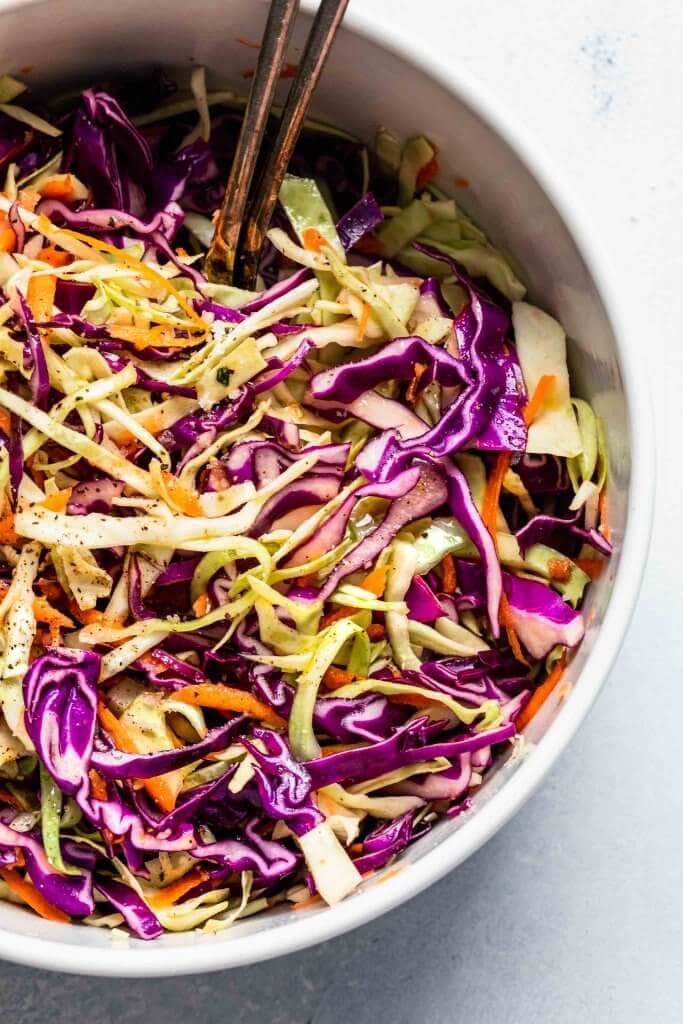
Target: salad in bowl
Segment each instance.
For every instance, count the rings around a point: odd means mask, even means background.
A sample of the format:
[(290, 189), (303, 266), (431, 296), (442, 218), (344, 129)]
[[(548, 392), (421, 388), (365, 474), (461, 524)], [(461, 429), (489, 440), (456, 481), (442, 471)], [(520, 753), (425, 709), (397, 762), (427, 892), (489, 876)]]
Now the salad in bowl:
[(443, 817), (464, 814), (495, 761), (523, 749), (525, 727), (555, 687), (584, 632), (581, 602), (609, 556), (608, 469), (600, 421), (587, 402), (573, 396), (562, 325), (528, 301), (516, 268), (438, 184), (438, 152), (424, 136), (401, 141), (380, 130), (373, 151), (341, 130), (309, 121), (282, 188), (254, 292), (208, 281), (202, 270), (241, 120), (241, 100), (231, 92), (210, 92), (198, 67), (187, 97), (162, 75), (106, 83), (46, 100), (9, 76), (0, 77), (0, 688), (0, 894), (55, 922), (73, 920), (151, 940), (166, 931), (221, 931), (238, 919), (286, 903), (294, 909), (343, 900)]

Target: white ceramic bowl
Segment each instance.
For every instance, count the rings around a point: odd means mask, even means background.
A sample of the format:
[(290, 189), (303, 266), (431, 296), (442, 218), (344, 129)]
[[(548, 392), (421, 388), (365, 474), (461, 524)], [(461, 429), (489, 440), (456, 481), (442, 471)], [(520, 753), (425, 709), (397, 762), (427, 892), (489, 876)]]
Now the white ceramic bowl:
[[(603, 684), (626, 631), (637, 594), (648, 545), (654, 489), (651, 426), (647, 390), (618, 309), (598, 243), (536, 143), (446, 55), (420, 52), (406, 32), (369, 30), (359, 9), (348, 15), (317, 94), (317, 113), (371, 141), (378, 123), (405, 137), (422, 132), (438, 144), (444, 185), (458, 176), (471, 184), (461, 195), (463, 204), (521, 264), (533, 298), (560, 319), (572, 339), (571, 356), (575, 387), (592, 401), (606, 424), (612, 470), (610, 507), (616, 549), (608, 570), (590, 591), (587, 604), (589, 622), (586, 637), (566, 676), (575, 684), (562, 704), (548, 702), (532, 725), (536, 745), (525, 759), (500, 766), (476, 797), (472, 812), (440, 823), (401, 857), (401, 870), (390, 869), (367, 881), (359, 892), (339, 906), (293, 913), (286, 908), (239, 923), (229, 932), (215, 936), (190, 934), (165, 937), (155, 942), (113, 942), (106, 932), (77, 925), (66, 927), (44, 921), (17, 906), (0, 904), (0, 956), (33, 966), (86, 974), (145, 976), (198, 972), (249, 964), (318, 943), (368, 921), (413, 896), (457, 866), (510, 819), (542, 779), (575, 732)], [(171, 66), (204, 63), (220, 81), (243, 91), (243, 72), (254, 65), (254, 52), (239, 40), (258, 41), (265, 16), (264, 2), (249, 0), (159, 0), (155, 3), (121, 0), (112, 5), (82, 0), (0, 0), (0, 71), (16, 72), (31, 64), (30, 82), (60, 82), (96, 78), (100, 72), (152, 64)]]

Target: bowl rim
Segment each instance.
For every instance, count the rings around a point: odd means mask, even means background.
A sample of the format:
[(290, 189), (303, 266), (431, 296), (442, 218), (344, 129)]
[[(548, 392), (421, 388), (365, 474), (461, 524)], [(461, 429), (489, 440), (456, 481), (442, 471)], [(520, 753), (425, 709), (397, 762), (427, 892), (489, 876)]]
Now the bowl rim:
[[(0, 957), (23, 965), (78, 974), (115, 977), (152, 977), (217, 971), (269, 960), (333, 938), (374, 919), (420, 893), (454, 869), (496, 833), (526, 802), (571, 740), (606, 681), (631, 620), (645, 567), (653, 520), (655, 489), (654, 429), (649, 385), (635, 356), (637, 348), (619, 311), (621, 304), (602, 243), (596, 237), (587, 217), (538, 139), (472, 73), (448, 60), (446, 53), (433, 53), (400, 26), (382, 29), (360, 5), (348, 10), (343, 26), (413, 66), (463, 101), (469, 109), (508, 145), (543, 190), (569, 232), (594, 283), (616, 338), (630, 427), (631, 479), (626, 528), (614, 590), (609, 600), (604, 621), (569, 704), (565, 706), (534, 749), (534, 756), (525, 760), (497, 792), (461, 828), (404, 870), (356, 898), (290, 923), (232, 941), (165, 947), (136, 942), (129, 946), (103, 948), (27, 936), (0, 927)], [(0, 0), (0, 15), (49, 2), (45, 0)]]

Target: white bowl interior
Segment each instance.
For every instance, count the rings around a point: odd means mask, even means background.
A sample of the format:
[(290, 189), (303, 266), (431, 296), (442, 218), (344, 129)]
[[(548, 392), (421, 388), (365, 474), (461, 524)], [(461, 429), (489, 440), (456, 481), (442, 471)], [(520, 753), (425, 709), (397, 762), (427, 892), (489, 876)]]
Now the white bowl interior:
[[(457, 864), (503, 823), (530, 790), (574, 730), (602, 683), (612, 650), (592, 674), (584, 666), (597, 664), (594, 652), (619, 566), (631, 485), (630, 425), (616, 340), (596, 285), (568, 228), (539, 181), (493, 127), (439, 81), (376, 42), (347, 28), (340, 33), (317, 93), (315, 113), (371, 141), (379, 124), (404, 137), (423, 132), (438, 145), (442, 185), (452, 190), (498, 244), (515, 255), (533, 298), (556, 316), (568, 331), (576, 390), (590, 399), (605, 421), (612, 467), (610, 513), (616, 552), (608, 570), (588, 594), (588, 633), (566, 676), (576, 684), (563, 705), (564, 734), (542, 765), (521, 777), (529, 762), (542, 756), (559, 703), (548, 702), (532, 727), (539, 746), (525, 761), (501, 765), (475, 798), (473, 811), (442, 822), (403, 855), (399, 874), (392, 868), (365, 883), (362, 890), (340, 907), (294, 913), (285, 909), (236, 924), (231, 931), (214, 937), (191, 935), (166, 936), (154, 943), (115, 943), (100, 929), (49, 924), (16, 906), (0, 904), (0, 955), (45, 967), (106, 974), (165, 974), (232, 966), (287, 952), (352, 927), (418, 891)], [(0, 12), (0, 69), (21, 75), (27, 64), (34, 69), (22, 76), (32, 83), (85, 82), (103, 72), (156, 64), (170, 67), (206, 64), (214, 83), (245, 91), (244, 72), (255, 65), (255, 51), (243, 42), (258, 42), (265, 15), (264, 3), (250, 1), (143, 4), (136, 0), (119, 0), (113, 7), (80, 0), (52, 0), (10, 6)], [(612, 628), (621, 633), (626, 624), (628, 606)], [(469, 181), (469, 188), (455, 188), (455, 177)], [(297, 42), (304, 36), (303, 18)]]

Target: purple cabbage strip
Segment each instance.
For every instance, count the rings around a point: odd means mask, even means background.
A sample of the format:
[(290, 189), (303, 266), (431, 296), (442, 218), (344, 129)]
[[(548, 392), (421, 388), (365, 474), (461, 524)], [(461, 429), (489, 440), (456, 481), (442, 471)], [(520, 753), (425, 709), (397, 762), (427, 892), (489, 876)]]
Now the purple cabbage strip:
[(274, 882), (293, 871), (299, 863), (297, 856), (281, 843), (266, 839), (258, 834), (257, 830), (260, 820), (256, 818), (244, 827), (245, 839), (222, 839), (209, 844), (199, 844), (189, 852), (195, 858), (213, 860), (232, 871), (251, 870), (268, 882)]
[[(405, 525), (435, 511), (443, 504), (447, 496), (447, 490), (440, 473), (432, 467), (424, 466), (419, 468), (419, 478), (406, 493), (392, 502), (384, 519), (374, 530), (343, 556), (336, 567), (327, 579), (319, 594), (319, 598), (327, 598), (337, 587), (341, 579), (350, 574), (369, 565)], [(373, 485), (368, 485), (355, 493), (360, 496), (363, 491), (376, 494), (378, 489)]]
[(578, 510), (575, 515), (568, 519), (550, 515), (536, 515), (522, 528), (516, 534), (522, 553), (526, 553), (529, 547), (538, 543), (563, 551), (573, 541), (578, 541), (589, 545), (606, 557), (612, 553), (612, 545), (597, 529), (588, 529), (579, 525), (582, 510)]
[(341, 217), (336, 226), (337, 234), (342, 246), (345, 251), (350, 250), (355, 244), (372, 231), (383, 221), (382, 213), (375, 197), (371, 192), (367, 192)]
[[(26, 334), (25, 346), (25, 365), (31, 366), (32, 372), (29, 383), (33, 401), (36, 406), (43, 411), (47, 411), (50, 387), (48, 369), (44, 349), (30, 309), (22, 294), (17, 291), (22, 319)], [(26, 361), (26, 351), (29, 357)]]
[(380, 823), (363, 841), (363, 853), (358, 857), (354, 859), (354, 865), (362, 875), (367, 872), (377, 870), (385, 865), (392, 859), (416, 837), (429, 831), (429, 824), (421, 826), (418, 833), (413, 833), (413, 821), (416, 813), (411, 811), (390, 821)]
[(270, 730), (258, 728), (252, 734), (266, 746), (266, 753), (261, 752), (255, 744), (243, 738), (241, 742), (254, 760), (254, 771), (262, 809), (271, 819), (284, 821), (296, 835), (302, 836), (324, 821), (324, 816), (315, 805), (311, 793), (311, 780), (305, 767), (294, 759), (285, 738)]
[(516, 734), (514, 723), (508, 723), (484, 733), (475, 733), (440, 742), (423, 745), (420, 734), (427, 719), (421, 718), (409, 722), (398, 730), (388, 739), (374, 745), (344, 751), (309, 761), (305, 763), (316, 790), (330, 784), (366, 781), (404, 766), (437, 757), (451, 758), (502, 742)]
[(47, 652), (33, 661), (24, 678), (23, 686), (26, 729), (43, 764), (65, 794), (74, 795), (82, 788), (86, 771), (93, 751), (98, 696), (97, 691), (101, 659), (97, 653), (63, 648), (48, 648)]
[(135, 779), (150, 778), (185, 766), (201, 759), (207, 754), (226, 748), (246, 721), (246, 716), (241, 715), (232, 719), (224, 725), (209, 731), (205, 737), (195, 743), (183, 747), (150, 754), (132, 754), (114, 749), (107, 751), (94, 751), (91, 757), (91, 765), (106, 778), (117, 779)]
[(137, 893), (129, 886), (115, 879), (106, 879), (98, 878), (95, 882), (95, 889), (118, 911), (122, 914), (127, 924), (137, 937), (144, 940), (149, 940), (159, 937), (163, 932), (163, 928), (155, 915)]
[(93, 912), (94, 908), (92, 893), (92, 873), (85, 867), (79, 875), (65, 875), (55, 869), (50, 863), (40, 842), (25, 832), (19, 832), (4, 824), (0, 824), (0, 848), (4, 851), (22, 849), (28, 875), (36, 889), (51, 903), (66, 913), (73, 916), (85, 916)]

